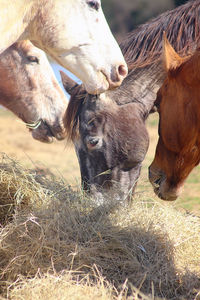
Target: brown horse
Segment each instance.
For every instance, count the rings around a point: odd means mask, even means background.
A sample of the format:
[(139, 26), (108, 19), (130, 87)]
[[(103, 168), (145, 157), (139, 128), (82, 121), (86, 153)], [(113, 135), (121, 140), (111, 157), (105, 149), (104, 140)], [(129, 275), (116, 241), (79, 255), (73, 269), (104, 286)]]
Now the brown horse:
[(101, 7), (101, 0), (16, 0), (12, 1), (4, 0), (0, 0), (0, 34), (1, 38), (0, 49), (0, 53), (19, 40), (28, 39), (36, 46), (42, 49), (64, 67), (73, 73), (84, 82), (87, 91), (94, 94), (106, 91), (107, 89), (119, 86), (127, 74), (127, 66), (117, 43), (111, 33), (104, 16)]
[(167, 76), (157, 95), (156, 104), (158, 108), (160, 118), (159, 125), (159, 138), (154, 159), (149, 169), (149, 178), (154, 188), (155, 193), (162, 199), (167, 200), (175, 200), (179, 195), (182, 189), (185, 180), (191, 171), (200, 161), (200, 77), (199, 73), (200, 67), (200, 48), (191, 56), (182, 58), (177, 54), (167, 40), (165, 39), (164, 51), (165, 55), (165, 63), (167, 71)]
[[(84, 188), (90, 186), (90, 190), (95, 190), (101, 186), (112, 186), (113, 181), (117, 182), (121, 190), (129, 194), (130, 189), (134, 191), (139, 175), (139, 170), (146, 153), (148, 146), (148, 138), (145, 127), (145, 121), (152, 109), (156, 96), (157, 91), (165, 77), (165, 73), (163, 69), (161, 60), (163, 31), (165, 31), (171, 42), (178, 52), (185, 54), (193, 52), (198, 42), (200, 35), (200, 0), (196, 1), (192, 1), (169, 12), (164, 13), (155, 19), (139, 27), (131, 33), (128, 36), (121, 44), (122, 51), (128, 63), (130, 72), (123, 82), (121, 86), (115, 90), (106, 92), (98, 97), (87, 95), (83, 87), (73, 86), (76, 84), (70, 83), (63, 78), (64, 85), (72, 96), (67, 110), (66, 127), (69, 133), (69, 138), (73, 139), (79, 160), (83, 184)], [(95, 140), (90, 140), (96, 145), (93, 152), (86, 144), (87, 128), (89, 120), (94, 119), (98, 120), (98, 114), (104, 115), (100, 123), (96, 121), (95, 128)], [(126, 156), (120, 155), (128, 151), (128, 158), (130, 169), (126, 168), (126, 176), (124, 175), (122, 162), (127, 160)], [(109, 118), (113, 121), (107, 121), (105, 130), (101, 131), (107, 117), (107, 111), (109, 111)], [(112, 109), (113, 103), (117, 104), (118, 108), (112, 113)], [(126, 112), (126, 116), (124, 115), (125, 107), (127, 107)], [(126, 140), (128, 148), (126, 150)], [(131, 151), (127, 150), (131, 146)], [(118, 166), (117, 170), (113, 166)], [(74, 133), (78, 131), (78, 135)]]
[(43, 51), (33, 46), (30, 41), (22, 41), (14, 44), (0, 55), (0, 104), (10, 110), (25, 122), (31, 129), (33, 137), (43, 142), (51, 142), (53, 138), (62, 139), (65, 137), (66, 131), (63, 124), (63, 119), (67, 105), (67, 100), (63, 92), (56, 79), (52, 69)]

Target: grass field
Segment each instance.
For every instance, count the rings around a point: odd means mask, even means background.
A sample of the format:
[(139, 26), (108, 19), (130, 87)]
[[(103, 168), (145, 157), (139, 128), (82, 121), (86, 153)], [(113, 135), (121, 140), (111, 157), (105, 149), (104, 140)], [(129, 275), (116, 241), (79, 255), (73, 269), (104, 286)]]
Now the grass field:
[[(66, 141), (58, 142), (56, 141), (51, 144), (44, 144), (34, 140), (25, 125), (9, 112), (1, 108), (0, 116), (1, 152), (5, 153), (10, 157), (19, 160), (22, 165), (31, 169), (36, 167), (44, 170), (49, 169), (54, 175), (63, 177), (67, 183), (68, 183), (74, 188), (80, 188), (80, 174), (77, 159), (72, 145), (67, 145)], [(156, 113), (149, 117), (147, 124), (150, 137), (150, 147), (144, 162), (141, 176), (138, 183), (137, 192), (138, 194), (144, 193), (145, 197), (148, 197), (152, 199), (158, 199), (153, 192), (150, 184), (148, 181), (148, 167), (153, 159), (157, 138), (157, 121), (158, 117)], [(200, 167), (196, 167), (193, 171), (186, 182), (184, 191), (180, 198), (176, 201), (166, 205), (175, 205), (196, 213), (199, 214), (200, 208)]]

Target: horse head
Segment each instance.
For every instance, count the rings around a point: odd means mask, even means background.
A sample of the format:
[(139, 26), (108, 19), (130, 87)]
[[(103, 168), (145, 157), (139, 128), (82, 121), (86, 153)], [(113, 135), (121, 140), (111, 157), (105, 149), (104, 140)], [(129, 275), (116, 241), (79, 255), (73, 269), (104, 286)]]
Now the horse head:
[(68, 90), (66, 75), (62, 75), (65, 88), (71, 95), (71, 97), (67, 111), (66, 118), (68, 134), (74, 143), (80, 166), (82, 182), (84, 189), (91, 192), (96, 195), (103, 194), (111, 190), (115, 190), (119, 198), (131, 195), (134, 190), (140, 173), (141, 165), (148, 147), (148, 135), (145, 127), (143, 114), (141, 104), (137, 103), (130, 103), (120, 106), (105, 93), (97, 96), (91, 95), (86, 93), (81, 86), (74, 84), (75, 92), (71, 88), (71, 83)]
[(27, 36), (34, 44), (45, 51), (61, 65), (77, 76), (84, 84), (86, 89), (89, 93), (96, 94), (119, 86), (127, 74), (127, 66), (120, 49), (111, 32), (105, 19), (101, 6), (101, 0), (42, 0), (40, 1), (33, 1), (32, 13), (31, 14), (32, 20), (26, 30)]
[(14, 44), (0, 55), (0, 72), (1, 76), (0, 87), (0, 103), (7, 108), (24, 121), (32, 133), (32, 136), (36, 139), (43, 142), (51, 142), (54, 137), (59, 140), (64, 139), (66, 132), (63, 121), (67, 105), (67, 99), (57, 81), (50, 65), (43, 51), (33, 46), (30, 41), (22, 41)]
[(191, 56), (182, 58), (178, 55), (165, 37), (164, 42), (164, 59), (167, 72), (167, 76), (157, 95), (156, 104), (158, 108), (159, 116), (159, 138), (154, 159), (149, 169), (149, 179), (153, 186), (155, 192), (161, 199), (168, 200), (175, 200), (180, 195), (185, 181), (191, 171), (200, 161), (200, 124), (199, 120), (200, 114), (200, 97), (200, 78), (199, 74), (200, 60), (200, 51), (198, 50)]

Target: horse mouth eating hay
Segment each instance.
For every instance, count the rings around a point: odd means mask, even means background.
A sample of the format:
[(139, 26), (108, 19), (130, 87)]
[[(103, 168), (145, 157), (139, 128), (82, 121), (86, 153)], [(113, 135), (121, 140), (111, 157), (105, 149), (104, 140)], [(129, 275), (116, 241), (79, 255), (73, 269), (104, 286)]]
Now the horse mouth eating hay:
[[(104, 94), (96, 96), (87, 94), (83, 86), (77, 84), (65, 74), (61, 72), (62, 81), (66, 90), (71, 96), (69, 104), (66, 113), (65, 124), (69, 139), (73, 141), (79, 162), (83, 189), (93, 195), (98, 201), (103, 199), (104, 196), (110, 194), (120, 200), (125, 199), (130, 199), (134, 192), (141, 169), (141, 165), (147, 151), (149, 142), (148, 135), (145, 125), (145, 120), (146, 114), (141, 103), (129, 103), (122, 105), (117, 105), (113, 99), (109, 98)], [(116, 90), (111, 93), (118, 92)]]
[(66, 135), (66, 130), (63, 123), (66, 107), (67, 109), (67, 99), (57, 81), (50, 65), (44, 52), (35, 47), (30, 41), (26, 40), (15, 43), (0, 55), (0, 104), (10, 110), (24, 122), (31, 132), (33, 137), (34, 138), (42, 142), (50, 143), (55, 138), (59, 140), (64, 139)]

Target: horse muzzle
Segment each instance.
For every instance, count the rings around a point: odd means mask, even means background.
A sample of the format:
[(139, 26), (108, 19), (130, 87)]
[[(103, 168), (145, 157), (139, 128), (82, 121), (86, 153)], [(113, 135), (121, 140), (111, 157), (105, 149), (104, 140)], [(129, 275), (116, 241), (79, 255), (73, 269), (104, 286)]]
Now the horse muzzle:
[(182, 191), (182, 186), (178, 187), (174, 185), (170, 185), (167, 180), (166, 177), (166, 175), (162, 172), (156, 172), (151, 169), (151, 167), (149, 167), (149, 180), (153, 187), (155, 194), (161, 199), (167, 201), (173, 201), (177, 199), (180, 195)]
[(122, 82), (126, 76), (127, 76), (128, 72), (127, 66), (122, 64), (112, 68), (112, 69), (109, 75), (105, 70), (101, 70), (102, 73), (105, 77), (109, 85), (109, 89), (114, 89), (118, 87), (122, 84)]
[(40, 123), (40, 124), (36, 129), (28, 127), (30, 129), (32, 133), (32, 137), (35, 139), (45, 143), (52, 143), (54, 139), (54, 138), (58, 140), (63, 140), (66, 136), (66, 131), (64, 127), (56, 125), (57, 126), (50, 125), (45, 121), (41, 120)]
[(92, 150), (98, 150), (102, 147), (103, 143), (102, 138), (97, 136), (89, 136), (85, 138), (87, 149), (91, 151)]

